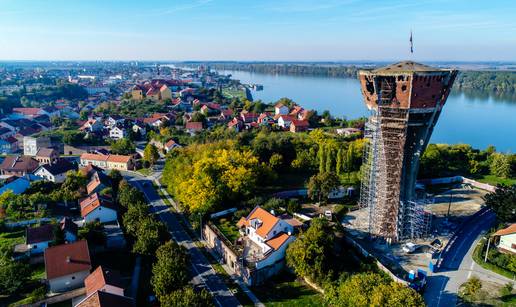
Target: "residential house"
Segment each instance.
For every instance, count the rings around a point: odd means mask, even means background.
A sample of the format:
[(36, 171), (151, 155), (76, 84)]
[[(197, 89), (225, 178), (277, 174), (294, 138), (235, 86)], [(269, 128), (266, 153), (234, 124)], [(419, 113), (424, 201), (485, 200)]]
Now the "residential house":
[(94, 172), (86, 188), (88, 194), (97, 193), (99, 193), (106, 188), (111, 187), (111, 183), (109, 177), (103, 173), (101, 172)]
[(18, 140), (11, 136), (4, 139), (0, 138), (0, 154), (10, 154), (14, 153), (18, 151)]
[(203, 130), (203, 123), (201, 122), (187, 122), (185, 126), (185, 128), (190, 134), (194, 134)]
[(339, 135), (350, 136), (356, 134), (360, 134), (363, 132), (359, 129), (355, 128), (338, 128), (337, 127), (336, 132)]
[(274, 108), (275, 108), (275, 115), (287, 115), (289, 112), (289, 108), (281, 103), (277, 103)]
[(259, 115), (255, 113), (242, 111), (240, 114), (241, 118), (244, 123), (244, 124), (248, 124), (254, 122), (256, 122), (258, 119)]
[(131, 92), (131, 96), (133, 100), (141, 100), (144, 98), (143, 94), (145, 93), (143, 92), (146, 89), (139, 85), (135, 85), (132, 89)]
[(71, 171), (76, 170), (77, 168), (76, 164), (72, 163), (65, 159), (59, 159), (50, 164), (44, 164), (39, 166), (33, 173), (37, 176), (41, 177), (45, 180), (50, 181), (56, 183), (61, 183), (65, 181), (68, 172)]
[(128, 297), (115, 294), (108, 292), (101, 291), (97, 291), (87, 296), (83, 300), (78, 303), (75, 307), (115, 307), (113, 306), (120, 307), (132, 307), (136, 306), (134, 299)]
[(257, 270), (263, 269), (269, 267), (272, 271), (265, 274), (271, 276), (278, 272), (279, 268), (278, 263), (284, 262), (285, 252), (287, 247), (295, 238), (293, 235), (294, 227), (285, 220), (278, 217), (258, 206), (254, 208), (247, 217), (242, 217), (236, 225), (243, 230), (245, 234), (243, 238), (244, 246), (243, 256), (246, 262), (253, 265)]
[(301, 120), (293, 119), (290, 125), (290, 131), (294, 133), (303, 132), (307, 131), (309, 127), (309, 124), (307, 120)]
[(12, 176), (4, 180), (3, 184), (0, 188), (0, 195), (9, 190), (13, 192), (16, 195), (22, 194), (24, 192), (30, 187), (31, 182), (38, 181), (42, 178), (32, 174), (28, 174), (22, 177)]
[(117, 115), (111, 115), (106, 119), (105, 124), (107, 127), (112, 128), (119, 125), (123, 125), (125, 122), (125, 118), (121, 116)]
[(224, 109), (220, 111), (219, 120), (225, 122), (231, 120), (232, 117), (234, 112), (233, 111), (232, 109)]
[(260, 114), (257, 120), (257, 123), (262, 126), (271, 126), (275, 123), (274, 118), (272, 115), (267, 112), (265, 112)]
[(46, 278), (51, 292), (63, 292), (84, 286), (84, 279), (89, 275), (91, 268), (91, 263), (87, 241), (82, 240), (73, 243), (60, 245), (47, 248), (44, 253)]
[(164, 144), (163, 148), (167, 153), (173, 149), (177, 147), (182, 147), (172, 139), (170, 140)]
[(242, 121), (239, 118), (235, 117), (227, 124), (227, 125), (229, 129), (233, 129), (237, 132), (240, 132), (242, 129), (244, 125)]
[(109, 169), (114, 169), (126, 171), (128, 170), (132, 170), (134, 167), (133, 159), (131, 156), (119, 155), (109, 155), (107, 159), (107, 164), (106, 168)]
[(54, 226), (50, 224), (46, 224), (38, 227), (28, 227), (26, 230), (26, 243), (28, 250), (31, 255), (41, 254), (48, 248), (50, 243), (55, 239), (54, 230)]
[(93, 165), (104, 169), (107, 168), (107, 161), (108, 155), (95, 154), (89, 153), (82, 153), (80, 157), (80, 165), (85, 166), (89, 165), (87, 164), (91, 164)]
[(49, 148), (53, 146), (49, 137), (38, 137), (24, 136), (23, 139), (23, 147), (24, 155), (31, 156), (35, 156), (41, 148)]
[(102, 172), (102, 168), (100, 168), (90, 163), (79, 169), (81, 173), (89, 179), (97, 172)]
[(110, 198), (101, 196), (97, 193), (93, 193), (80, 201), (81, 215), (85, 222), (89, 222), (98, 221), (102, 223), (117, 222), (117, 209), (114, 203)]
[(113, 270), (105, 268), (99, 266), (84, 280), (86, 291), (87, 296), (98, 291), (111, 293), (117, 295), (124, 296), (124, 290), (120, 275), (118, 271)]
[(286, 129), (290, 128), (290, 123), (291, 125), (292, 121), (296, 119), (296, 117), (291, 115), (280, 115), (277, 120), (278, 126)]
[(139, 133), (139, 135), (143, 137), (144, 136), (146, 135), (146, 128), (144, 123), (140, 121), (135, 121), (133, 124), (132, 129), (134, 133)]
[(31, 158), (33, 157), (16, 155), (17, 156), (8, 156), (4, 159), (0, 165), (0, 174), (5, 175), (14, 175), (20, 177), (24, 176), (33, 172), (39, 165), (39, 164), (35, 159)]
[(60, 222), (59, 226), (64, 235), (65, 242), (70, 243), (77, 241), (78, 235), (78, 226), (68, 217), (64, 217)]
[(122, 126), (115, 126), (109, 130), (109, 137), (112, 139), (117, 140), (125, 138), (128, 136), (128, 133), (126, 129)]
[(89, 119), (78, 129), (82, 131), (93, 132), (98, 132), (102, 131), (104, 127), (101, 121), (96, 119)]
[(499, 251), (516, 255), (516, 222), (507, 227), (499, 230), (493, 234), (493, 237), (498, 238), (496, 246)]
[(39, 148), (35, 155), (35, 159), (41, 164), (51, 164), (56, 162), (59, 158), (59, 152), (53, 148), (46, 148), (40, 147), (42, 148)]

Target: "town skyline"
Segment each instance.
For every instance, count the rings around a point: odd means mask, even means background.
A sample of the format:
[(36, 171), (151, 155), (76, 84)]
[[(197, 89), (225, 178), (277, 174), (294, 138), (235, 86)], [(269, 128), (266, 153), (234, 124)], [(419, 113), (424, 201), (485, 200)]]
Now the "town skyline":
[[(516, 43), (510, 39), (516, 25), (510, 13), (516, 4), (506, 1), (495, 7), (484, 1), (419, 1), (415, 3), (401, 0), (385, 4), (378, 1), (367, 3), (352, 0), (298, 1), (264, 1), (260, 5), (219, 0), (175, 1), (171, 4), (163, 1), (140, 3), (132, 1), (110, 1), (106, 3), (98, 1), (78, 2), (54, 1), (50, 4), (33, 1), (15, 1), (3, 0), (0, 24), (2, 30), (0, 60), (94, 60), (183, 61), (187, 60), (284, 61), (389, 61), (405, 59), (420, 61), (515, 61)], [(412, 30), (414, 38), (414, 55), (410, 54), (409, 37)]]

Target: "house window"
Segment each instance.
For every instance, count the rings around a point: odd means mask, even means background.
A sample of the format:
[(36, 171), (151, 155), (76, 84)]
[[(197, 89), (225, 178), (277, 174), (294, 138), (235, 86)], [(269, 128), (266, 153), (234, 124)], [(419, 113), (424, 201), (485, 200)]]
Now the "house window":
[(75, 276), (72, 276), (72, 280), (76, 279), (75, 278)]

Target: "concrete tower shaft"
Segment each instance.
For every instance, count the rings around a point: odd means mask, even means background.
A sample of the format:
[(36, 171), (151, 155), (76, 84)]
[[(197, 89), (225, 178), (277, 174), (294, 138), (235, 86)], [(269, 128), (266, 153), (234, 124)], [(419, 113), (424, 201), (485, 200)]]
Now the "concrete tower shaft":
[(443, 70), (412, 62), (402, 62), (374, 70), (358, 72), (365, 103), (372, 114), (368, 121), (366, 135), (371, 141), (365, 154), (366, 173), (362, 181), (361, 204), (370, 208), (370, 233), (393, 241), (413, 235), (418, 232), (413, 223), (413, 209), (409, 204), (415, 200), (415, 186), (420, 157), (427, 145), (437, 120), (449, 94), (457, 73), (457, 70)]

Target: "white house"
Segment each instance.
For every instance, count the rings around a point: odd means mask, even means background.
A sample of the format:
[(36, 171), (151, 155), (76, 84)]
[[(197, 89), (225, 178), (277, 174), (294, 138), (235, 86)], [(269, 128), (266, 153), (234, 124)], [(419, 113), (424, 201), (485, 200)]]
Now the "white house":
[(51, 141), (49, 137), (38, 137), (24, 136), (23, 139), (23, 145), (24, 155), (31, 156), (35, 156), (39, 150), (39, 149), (44, 148), (50, 148), (52, 144), (51, 145)]
[(296, 117), (291, 115), (280, 115), (278, 119), (278, 126), (282, 127), (283, 128), (289, 128), (292, 122), (292, 121), (296, 119)]
[(285, 115), (289, 114), (289, 108), (281, 103), (277, 103), (275, 106), (275, 115)]
[(181, 147), (182, 146), (178, 144), (172, 139), (170, 140), (164, 144), (164, 148), (167, 153), (173, 149), (177, 147)]
[(125, 122), (125, 118), (121, 116), (115, 115), (113, 115), (108, 117), (105, 123), (109, 128), (112, 128), (120, 124), (122, 124)]
[(76, 170), (76, 165), (64, 159), (60, 159), (55, 162), (56, 163), (40, 165), (33, 173), (33, 174), (42, 178), (45, 180), (50, 181), (56, 183), (62, 183), (66, 178), (67, 171)]
[(128, 134), (126, 129), (122, 127), (116, 126), (114, 126), (114, 127), (110, 129), (109, 134), (110, 138), (113, 139), (117, 140), (121, 139), (126, 138)]
[(97, 132), (103, 130), (104, 127), (101, 121), (96, 119), (88, 119), (79, 129), (82, 131)]
[(146, 131), (145, 124), (141, 123), (134, 123), (132, 127), (133, 132), (138, 133), (142, 136), (144, 136), (146, 135)]
[(78, 288), (83, 287), (85, 278), (89, 275), (91, 268), (91, 263), (87, 241), (86, 240), (82, 240), (73, 243), (60, 245), (47, 248), (44, 254), (46, 278), (51, 292), (63, 292)]
[(50, 243), (54, 240), (54, 228), (52, 224), (43, 225), (38, 227), (30, 227), (26, 229), (26, 243), (28, 250), (31, 255), (40, 254), (44, 252), (48, 248)]
[(117, 212), (116, 207), (111, 200), (101, 196), (97, 193), (93, 193), (84, 199), (80, 203), (81, 211), (81, 215), (85, 222), (89, 222), (98, 221), (102, 223), (114, 222), (117, 221)]
[(286, 221), (257, 206), (246, 218), (241, 218), (237, 225), (240, 229), (245, 229), (245, 235), (244, 240), (245, 244), (243, 254), (248, 263), (254, 263), (257, 269), (261, 269), (277, 263), (284, 259), (287, 246), (296, 238), (293, 235), (294, 227)]
[(502, 252), (510, 253), (516, 255), (516, 223), (512, 224), (506, 228), (499, 230), (495, 233), (492, 235), (495, 237), (499, 237), (499, 240), (497, 245), (496, 245), (498, 249)]

